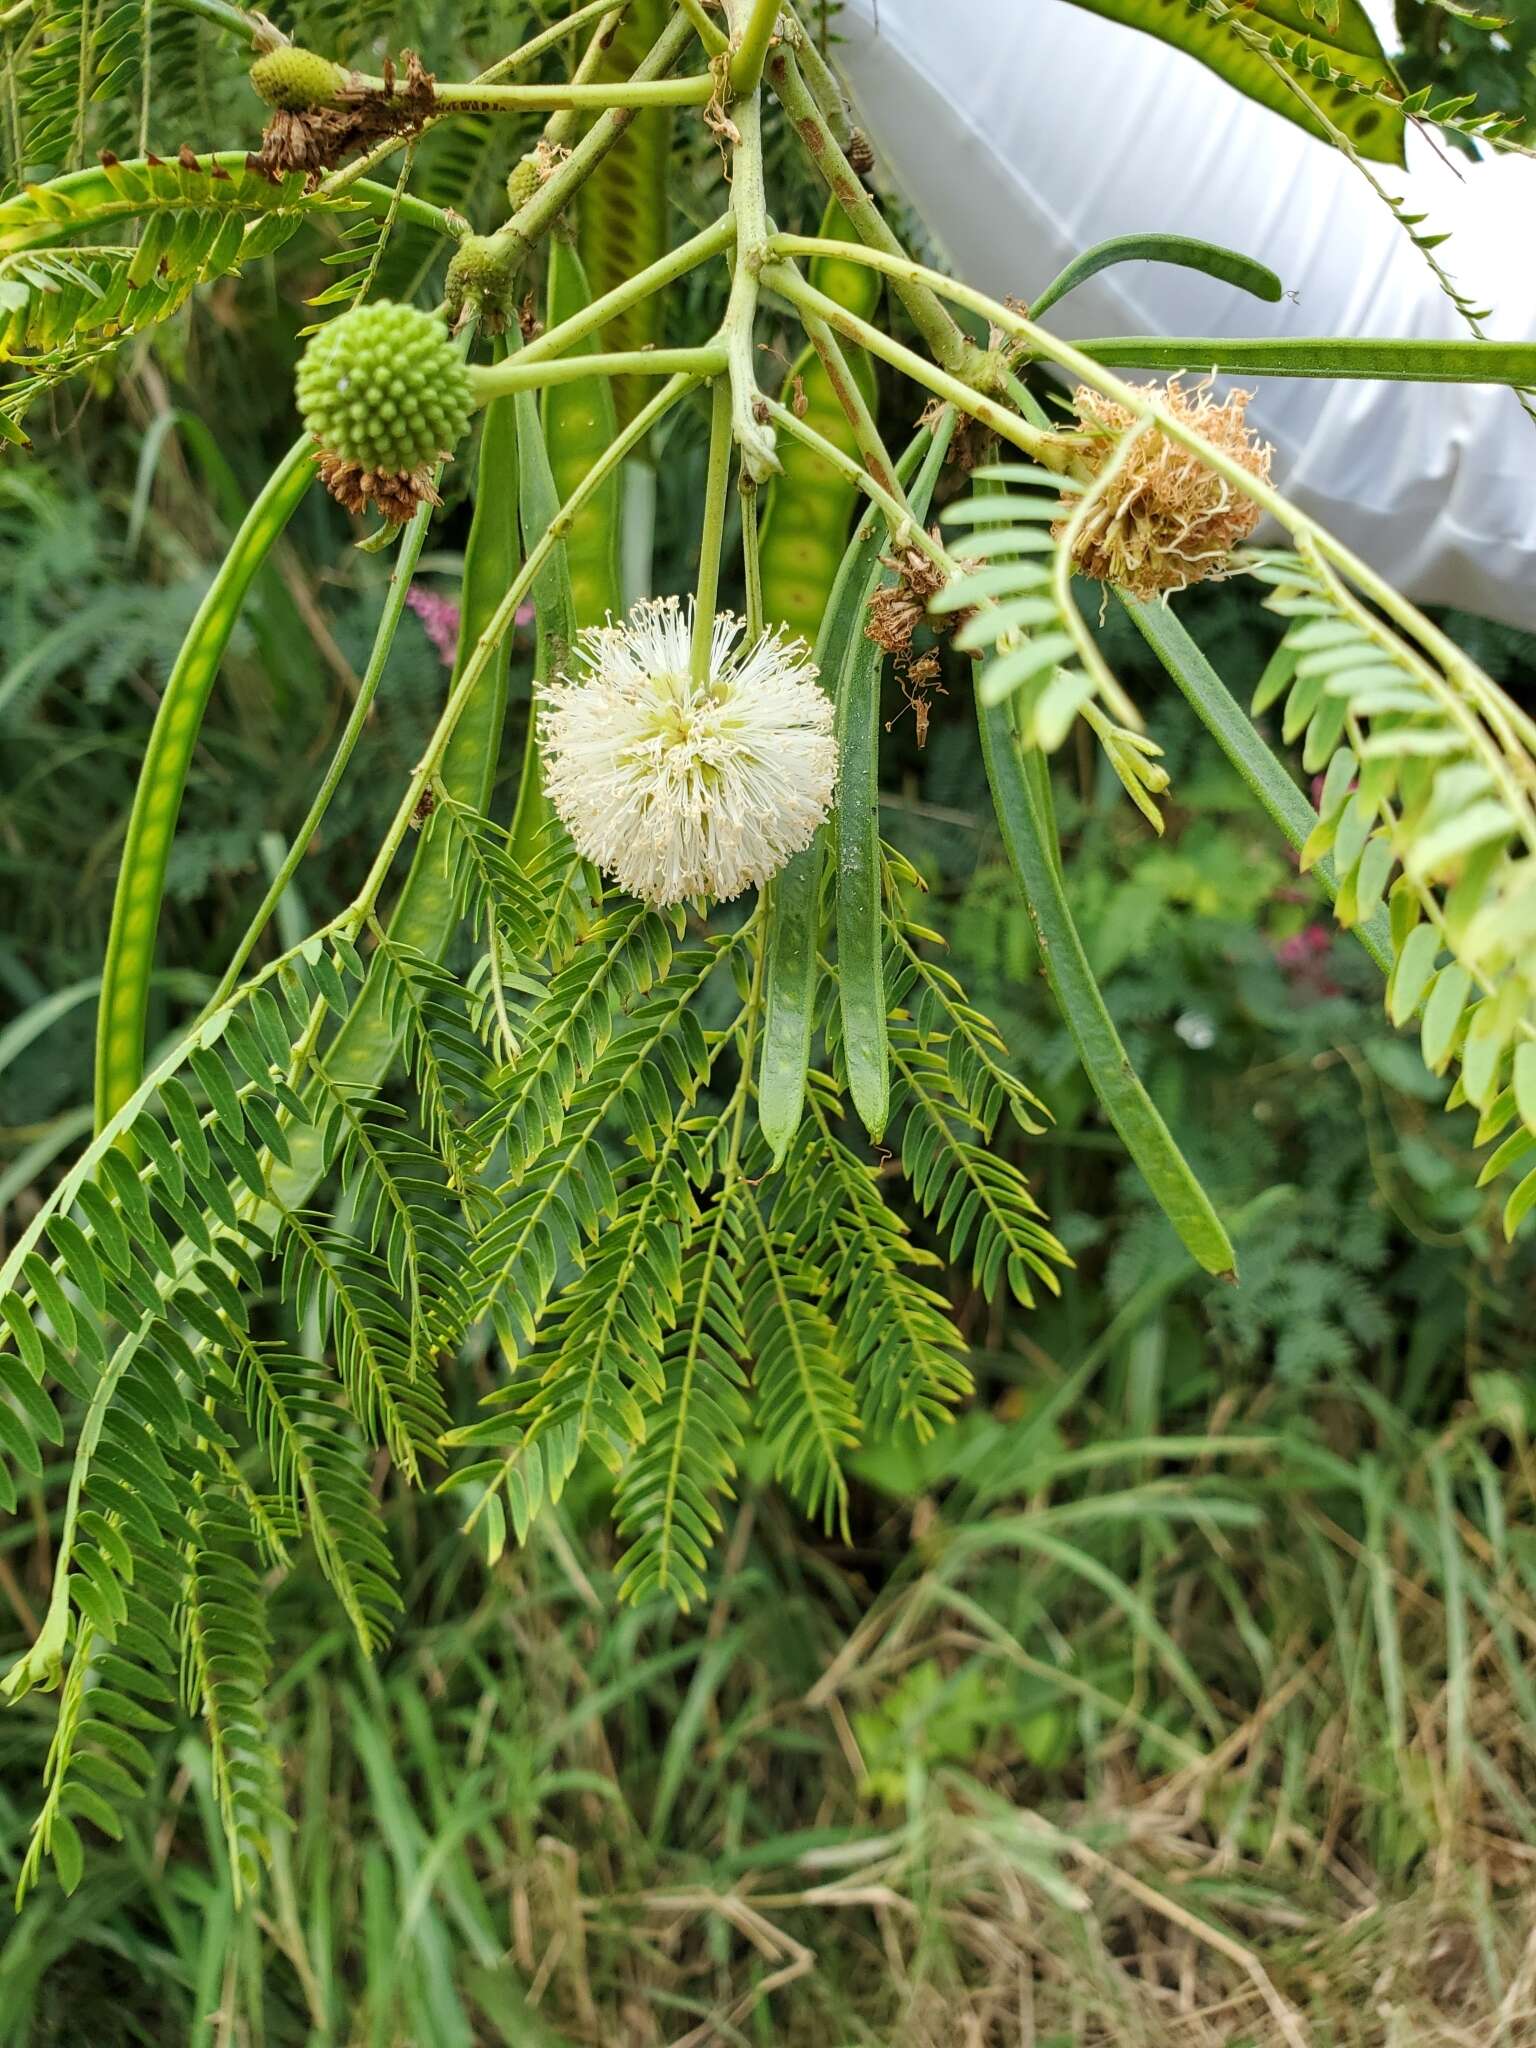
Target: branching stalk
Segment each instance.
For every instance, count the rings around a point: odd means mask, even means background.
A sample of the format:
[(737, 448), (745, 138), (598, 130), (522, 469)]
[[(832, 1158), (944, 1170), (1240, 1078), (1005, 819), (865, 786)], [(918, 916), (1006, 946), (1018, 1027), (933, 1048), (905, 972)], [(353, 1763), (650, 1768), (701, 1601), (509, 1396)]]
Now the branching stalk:
[(779, 13), (778, 0), (736, 0), (732, 9), (733, 19), (741, 19), (730, 68), (730, 85), (733, 96), (744, 97), (755, 93), (760, 83), (769, 44), (774, 35)]
[[(797, 312), (814, 316), (948, 402), (971, 415), (1028, 454), (1044, 460), (1052, 438), (1027, 425), (1016, 414), (963, 379), (934, 364), (820, 292), (787, 264), (771, 264), (763, 271), (763, 283), (795, 306)], [(775, 252), (815, 253), (834, 246), (840, 251), (849, 245), (825, 243), (814, 237), (774, 236), (771, 246)], [(866, 251), (863, 260), (875, 262), (874, 253)]]
[(727, 379), (717, 376), (712, 388), (711, 428), (691, 650), (691, 676), (696, 686), (708, 679), (711, 647), (717, 602), (732, 448), (732, 395)]
[(755, 366), (755, 327), (760, 279), (769, 237), (763, 166), (759, 99), (755, 93), (735, 105), (732, 116), (739, 134), (733, 150), (733, 211), (737, 225), (733, 282), (722, 331), (728, 354), (733, 428), (747, 474), (759, 484), (779, 470), (773, 431), (764, 424)]
[(691, 372), (703, 377), (716, 375), (725, 369), (726, 351), (721, 343), (702, 346), (602, 353), (529, 362), (521, 355), (498, 364), (470, 366), (469, 374), (476, 402), (482, 404), (506, 394), (599, 376), (660, 375)]
[[(901, 244), (853, 170), (820, 106), (807, 88), (789, 49), (782, 44), (769, 55), (765, 73), (801, 142), (863, 244), (909, 263)], [(892, 274), (899, 297), (939, 366), (964, 379), (979, 374), (987, 356), (964, 335), (933, 286), (917, 278)]]
[[(632, 119), (632, 108), (611, 106), (602, 113), (570, 155), (493, 237), (513, 258), (521, 258), (547, 232), (567, 204), (618, 141)], [(631, 86), (665, 77), (692, 35), (691, 23), (680, 14), (673, 19), (632, 74)]]

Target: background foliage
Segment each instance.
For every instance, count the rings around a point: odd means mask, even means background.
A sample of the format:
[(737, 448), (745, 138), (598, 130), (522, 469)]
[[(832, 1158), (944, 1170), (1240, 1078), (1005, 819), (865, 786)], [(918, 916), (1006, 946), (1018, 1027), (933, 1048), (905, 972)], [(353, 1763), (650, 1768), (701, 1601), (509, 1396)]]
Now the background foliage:
[[(203, 1738), (184, 1726), (150, 1737), (154, 1793), (69, 1899), (44, 1887), (0, 1940), (0, 2042), (911, 2042), (1288, 2041), (1298, 2011), (1319, 2042), (1521, 2042), (1536, 2001), (1527, 1897), (1536, 1833), (1536, 1702), (1529, 1665), (1533, 1400), (1525, 1373), (1536, 1269), (1469, 1172), (1471, 1123), (1381, 1020), (1379, 987), (1132, 639), (1111, 623), (1112, 656), (1167, 745), (1178, 805), (1156, 842), (1089, 750), (1056, 770), (1074, 905), (1127, 1047), (1240, 1236), (1242, 1289), (1195, 1277), (1096, 1113), (1050, 1001), (977, 781), (964, 678), (934, 702), (926, 747), (893, 691), (886, 802), (928, 885), (911, 900), (1055, 1117), (1045, 1137), (1009, 1138), (1079, 1266), (1078, 1283), (1030, 1314), (954, 1283), (980, 1394), (930, 1447), (859, 1454), (847, 1540), (817, 1539), (754, 1464), (702, 1611), (618, 1610), (605, 1475), (587, 1467), (528, 1548), (485, 1571), (457, 1536), (457, 1506), (384, 1490), (407, 1603), (394, 1646), (364, 1667), (307, 1564), (278, 1588), (276, 1717), (292, 1831), (260, 1908), (233, 1904)], [(1, 984), (0, 1191), (12, 1226), (88, 1124), (91, 1014), (120, 832), (159, 683), (242, 506), (291, 435), (291, 363), (330, 249), (307, 231), (233, 289), (220, 283), (32, 421), (46, 457), (0, 471)], [(385, 569), (313, 498), (239, 630), (205, 726), (172, 876), (152, 1039), (193, 1008), (240, 933), (357, 684)], [(443, 679), (429, 636), (407, 620), (359, 762), (301, 871), (290, 924), (342, 896), (417, 751)], [(63, 1489), (50, 1468), (0, 1535), (0, 1631), (6, 1656), (36, 1633)], [(31, 1700), (0, 1722), (0, 1873), (18, 1871), (51, 1709)], [(659, 588), (685, 588), (704, 430), (685, 414), (662, 463)], [(1257, 679), (1274, 635), (1248, 598), (1226, 588), (1183, 608), (1234, 688)], [(441, 10), (402, 22), (355, 4), (314, 33), (361, 54), (440, 32)], [(467, 124), (441, 130), (443, 198), (505, 174), (501, 142)], [(254, 120), (240, 81), (187, 65), (187, 132)], [(1528, 702), (1532, 648), (1516, 636), (1457, 620), (1469, 650)], [(451, 595), (468, 507), (450, 500), (430, 539), (425, 579)], [(403, 234), (392, 289), (431, 288)], [(453, 1401), (467, 1416), (487, 1377), (470, 1359)], [(133, 95), (104, 65), (103, 120)], [(681, 187), (719, 175), (699, 150)]]

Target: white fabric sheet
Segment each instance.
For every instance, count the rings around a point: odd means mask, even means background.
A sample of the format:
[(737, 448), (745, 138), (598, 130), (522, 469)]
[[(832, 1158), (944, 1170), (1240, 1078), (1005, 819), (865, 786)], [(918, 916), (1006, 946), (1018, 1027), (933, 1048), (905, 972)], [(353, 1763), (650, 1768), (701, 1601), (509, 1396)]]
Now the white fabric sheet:
[[(1290, 296), (1273, 306), (1193, 272), (1145, 263), (1116, 266), (1074, 290), (1048, 317), (1063, 336), (1185, 335), (1466, 337), (1466, 329), (1389, 213), (1345, 158), (1231, 89), (1196, 61), (1150, 38), (1056, 0), (845, 0), (838, 59), (883, 167), (918, 211), (960, 277), (995, 295), (1030, 299), (1078, 252), (1109, 237), (1148, 230), (1193, 235), (1252, 254), (1279, 274)], [(1536, 429), (1508, 388), (1242, 378), (1256, 393), (1249, 419), (1277, 448), (1276, 483), (1418, 601), (1451, 603), (1536, 630)], [(1452, 237), (1438, 253), (1461, 289), (1494, 310), (1487, 331), (1500, 338), (1536, 338), (1536, 161), (1515, 157), (1446, 163), (1423, 137), (1410, 133), (1408, 173), (1380, 166), (1386, 187)]]

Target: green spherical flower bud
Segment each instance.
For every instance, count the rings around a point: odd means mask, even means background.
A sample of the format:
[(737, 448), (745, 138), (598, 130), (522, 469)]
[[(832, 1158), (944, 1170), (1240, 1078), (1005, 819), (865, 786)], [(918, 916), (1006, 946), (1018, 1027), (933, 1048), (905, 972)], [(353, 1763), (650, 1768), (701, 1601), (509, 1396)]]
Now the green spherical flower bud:
[(330, 322), (310, 339), (297, 373), (297, 398), (305, 426), (327, 452), (367, 472), (410, 473), (426, 468), (453, 449), (466, 430), (472, 410), (470, 377), (441, 320), (408, 305), (382, 301), (355, 308)]
[(456, 326), (465, 308), (471, 308), (490, 331), (499, 331), (512, 307), (515, 265), (508, 250), (489, 236), (468, 236), (459, 246), (449, 264), (445, 281), (445, 301), (450, 325)]
[(345, 88), (348, 76), (343, 67), (311, 51), (298, 47), (281, 47), (259, 58), (250, 68), (250, 82), (262, 100), (275, 109), (299, 113), (333, 104)]
[(538, 190), (542, 182), (542, 175), (538, 161), (532, 153), (520, 159), (508, 177), (508, 199), (513, 213), (518, 212)]

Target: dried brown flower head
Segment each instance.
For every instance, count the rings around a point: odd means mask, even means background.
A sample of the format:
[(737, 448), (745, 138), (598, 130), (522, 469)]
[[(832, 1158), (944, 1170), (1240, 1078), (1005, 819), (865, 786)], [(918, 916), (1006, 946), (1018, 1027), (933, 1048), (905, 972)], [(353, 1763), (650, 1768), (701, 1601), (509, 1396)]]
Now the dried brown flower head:
[(432, 114), (435, 102), (434, 81), (414, 52), (404, 52), (405, 74), (398, 79), (391, 59), (383, 60), (383, 92), (365, 84), (356, 72), (341, 74), (344, 82), (330, 102), (301, 109), (275, 108), (264, 131), (260, 151), (247, 159), (249, 166), (274, 178), (296, 169), (313, 176), (337, 166), (350, 155), (392, 135), (415, 133)]
[[(1251, 535), (1260, 517), (1259, 508), (1195, 454), (1155, 427), (1144, 427), (1131, 409), (1080, 386), (1073, 399), (1080, 420), (1096, 439), (1091, 461), (1097, 472), (1115, 460), (1127, 432), (1136, 436), (1123, 464), (1098, 503), (1091, 508), (1074, 545), (1074, 563), (1082, 573), (1146, 599), (1229, 574), (1231, 550)], [(1244, 414), (1252, 394), (1236, 390), (1220, 403), (1212, 398), (1208, 379), (1186, 392), (1175, 377), (1164, 388), (1141, 386), (1177, 418), (1259, 480), (1268, 480), (1274, 450), (1246, 428)], [(1067, 516), (1052, 529), (1058, 540), (1067, 533)]]
[(895, 580), (878, 588), (868, 601), (865, 635), (888, 653), (899, 656), (910, 654), (915, 630), (926, 621), (928, 601), (946, 584), (946, 574), (919, 548), (907, 544), (880, 558), (882, 565), (895, 572)]
[(374, 507), (391, 526), (408, 522), (423, 501), (439, 502), (428, 468), (405, 472), (368, 469), (321, 448), (316, 457), (318, 473), (327, 490), (348, 510), (361, 514)]
[(918, 546), (897, 546), (891, 554), (880, 557), (882, 565), (895, 572), (895, 580), (878, 588), (868, 601), (865, 636), (894, 658), (894, 669), (915, 720), (918, 747), (926, 746), (931, 696), (943, 693), (940, 678), (941, 663), (932, 649), (916, 654), (913, 643), (918, 628), (928, 623), (928, 602), (945, 585), (945, 575)]

